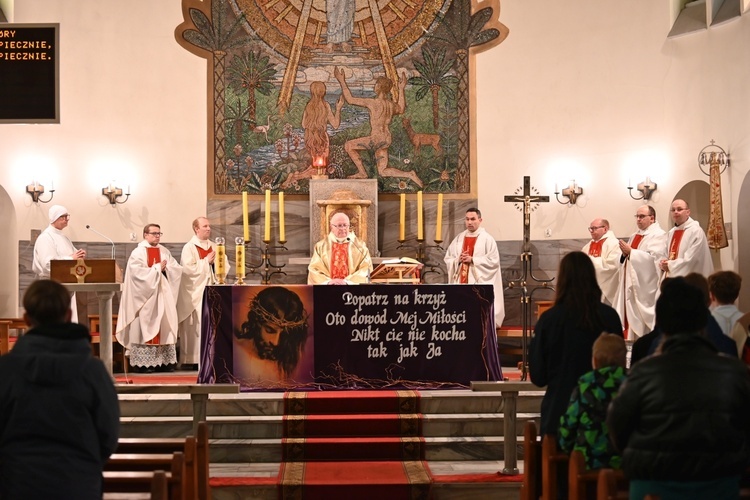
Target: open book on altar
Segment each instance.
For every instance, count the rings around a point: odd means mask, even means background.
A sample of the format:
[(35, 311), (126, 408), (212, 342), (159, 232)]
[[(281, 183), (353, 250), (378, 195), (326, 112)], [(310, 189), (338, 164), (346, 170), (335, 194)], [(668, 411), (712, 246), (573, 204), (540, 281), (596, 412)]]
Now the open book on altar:
[(384, 260), (374, 269), (370, 275), (371, 282), (376, 283), (413, 283), (415, 284), (420, 282), (420, 270), (424, 265), (415, 259), (406, 257), (401, 258), (389, 259)]

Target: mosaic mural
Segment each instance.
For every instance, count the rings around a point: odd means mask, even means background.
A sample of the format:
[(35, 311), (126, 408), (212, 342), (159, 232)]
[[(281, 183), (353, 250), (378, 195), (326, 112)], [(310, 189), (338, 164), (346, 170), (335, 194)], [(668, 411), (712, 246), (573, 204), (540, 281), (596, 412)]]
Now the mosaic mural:
[(377, 178), (379, 193), (423, 192), (469, 194), (476, 192), (475, 170), (471, 164), (471, 101), (470, 57), (477, 51), (496, 46), (506, 38), (509, 30), (499, 22), (499, 0), (483, 3), (466, 0), (196, 0), (183, 0), (184, 21), (176, 30), (176, 39), (184, 48), (209, 60), (209, 198), (241, 193), (260, 194), (267, 189), (293, 194), (308, 194), (310, 178)]

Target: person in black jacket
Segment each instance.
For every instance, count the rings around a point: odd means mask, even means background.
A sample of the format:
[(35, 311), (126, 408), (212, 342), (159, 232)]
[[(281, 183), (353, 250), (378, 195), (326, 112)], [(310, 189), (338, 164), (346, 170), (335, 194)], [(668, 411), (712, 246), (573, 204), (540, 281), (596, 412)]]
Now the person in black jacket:
[(628, 377), (610, 406), (607, 421), (614, 444), (622, 453), (622, 467), (630, 481), (630, 499), (642, 498), (647, 494), (657, 495), (663, 500), (678, 499), (739, 499), (739, 479), (748, 462), (748, 445), (750, 441), (750, 376), (742, 361), (718, 353), (716, 348), (700, 331), (705, 327), (709, 314), (702, 291), (687, 283), (684, 278), (676, 278), (665, 284), (656, 306), (656, 322), (666, 337), (659, 353), (634, 365)]
[(102, 362), (92, 356), (87, 327), (71, 322), (70, 295), (64, 285), (48, 280), (39, 280), (30, 285), (23, 297), (24, 317), (31, 329), (18, 340), (13, 350), (0, 358), (0, 499), (102, 499), (102, 467), (116, 447), (119, 433), (119, 403), (112, 379)]
[(594, 342), (602, 332), (622, 335), (623, 328), (618, 313), (611, 307), (602, 303), (602, 292), (597, 282), (595, 269), (588, 255), (578, 250), (565, 255), (560, 263), (554, 306), (542, 314), (535, 327), (535, 331), (529, 347), (529, 371), (532, 382), (538, 386), (548, 386), (541, 405), (541, 433), (557, 435), (560, 419), (566, 410), (572, 393), (581, 375), (592, 370), (592, 350)]

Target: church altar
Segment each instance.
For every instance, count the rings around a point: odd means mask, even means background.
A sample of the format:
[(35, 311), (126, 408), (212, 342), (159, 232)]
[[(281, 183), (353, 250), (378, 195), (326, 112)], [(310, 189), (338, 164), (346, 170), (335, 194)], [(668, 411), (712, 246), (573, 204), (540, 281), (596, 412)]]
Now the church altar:
[[(502, 381), (494, 324), (493, 289), (491, 285), (401, 285), (367, 284), (350, 286), (294, 285), (207, 286), (204, 293), (201, 335), (201, 364), (198, 383), (239, 383), (243, 390), (333, 389), (356, 388), (367, 389), (388, 387), (433, 388), (468, 386), (472, 381)], [(272, 294), (291, 297), (291, 302), (300, 303), (304, 309), (302, 315), (290, 312), (279, 321), (275, 311), (250, 306), (259, 302), (271, 290)], [(269, 346), (254, 340), (248, 332), (271, 331), (273, 327), (253, 324), (259, 318), (278, 320), (286, 330), (277, 335), (279, 349), (269, 356)], [(284, 356), (283, 350), (296, 352), (298, 356)]]

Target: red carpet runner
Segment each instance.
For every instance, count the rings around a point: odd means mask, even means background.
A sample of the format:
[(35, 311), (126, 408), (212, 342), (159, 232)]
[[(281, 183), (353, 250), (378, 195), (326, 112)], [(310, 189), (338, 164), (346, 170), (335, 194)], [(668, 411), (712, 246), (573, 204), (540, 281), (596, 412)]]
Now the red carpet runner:
[(337, 498), (378, 499), (428, 499), (431, 481), (429, 470), (424, 460), (424, 441), (421, 435), (421, 416), (419, 412), (419, 394), (413, 391), (329, 391), (325, 392), (287, 392), (285, 398), (284, 437), (282, 441), (283, 459), (278, 478), (280, 498), (328, 499)]

